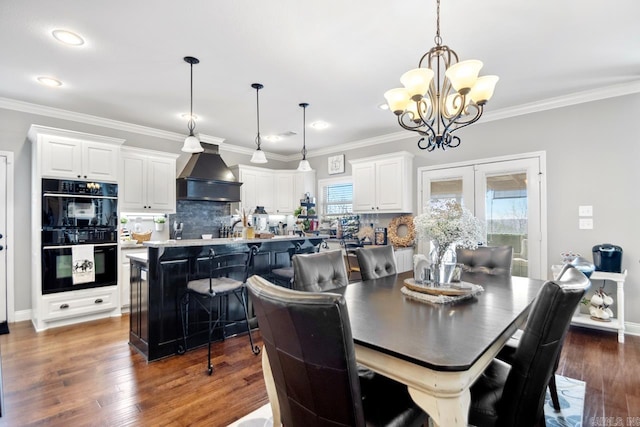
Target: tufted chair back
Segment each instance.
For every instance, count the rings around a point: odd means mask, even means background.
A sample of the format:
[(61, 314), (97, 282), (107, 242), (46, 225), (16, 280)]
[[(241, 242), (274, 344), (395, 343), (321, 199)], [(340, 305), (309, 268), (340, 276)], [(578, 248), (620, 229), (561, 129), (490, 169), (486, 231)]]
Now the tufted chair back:
[(292, 260), (294, 271), (294, 278), (293, 289), (301, 291), (305, 291), (320, 292), (348, 285), (348, 277), (341, 249), (313, 254), (295, 255)]
[(507, 277), (511, 275), (511, 267), (513, 251), (512, 246), (495, 246), (493, 247), (479, 247), (474, 250), (459, 248), (456, 249), (457, 257), (457, 262), (463, 264), (462, 271), (461, 280), (476, 283), (486, 280), (487, 276), (496, 276)]
[(360, 248), (356, 250), (356, 254), (360, 268), (360, 273), (363, 280), (371, 280), (396, 274), (397, 270), (393, 248), (394, 247), (390, 245), (365, 248)]

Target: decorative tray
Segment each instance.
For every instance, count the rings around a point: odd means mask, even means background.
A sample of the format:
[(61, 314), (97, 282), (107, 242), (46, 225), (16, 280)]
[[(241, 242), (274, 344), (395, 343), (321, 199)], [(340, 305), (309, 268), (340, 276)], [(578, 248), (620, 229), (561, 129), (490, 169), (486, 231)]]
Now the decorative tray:
[(475, 290), (473, 284), (465, 282), (443, 284), (438, 287), (434, 287), (429, 283), (424, 284), (416, 283), (413, 278), (404, 279), (404, 284), (408, 289), (416, 292), (429, 294), (432, 295), (459, 296), (464, 296), (472, 294)]

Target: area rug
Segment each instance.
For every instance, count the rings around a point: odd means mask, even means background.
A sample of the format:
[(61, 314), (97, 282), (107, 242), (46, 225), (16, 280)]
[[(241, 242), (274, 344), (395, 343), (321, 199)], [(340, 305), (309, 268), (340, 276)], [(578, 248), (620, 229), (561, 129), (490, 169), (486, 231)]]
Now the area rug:
[[(582, 421), (585, 393), (585, 382), (557, 375), (556, 375), (556, 382), (558, 391), (558, 395), (561, 408), (559, 412), (555, 412), (551, 402), (549, 391), (547, 390), (544, 407), (546, 427), (582, 427)], [(273, 427), (272, 413), (269, 404), (267, 404), (229, 425), (229, 427)]]

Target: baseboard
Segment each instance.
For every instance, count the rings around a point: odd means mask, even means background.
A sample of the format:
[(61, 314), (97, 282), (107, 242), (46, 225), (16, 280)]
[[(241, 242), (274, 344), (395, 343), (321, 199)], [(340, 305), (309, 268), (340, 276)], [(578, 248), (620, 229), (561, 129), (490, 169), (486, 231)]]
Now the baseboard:
[(31, 309), (26, 309), (28, 310), (23, 310), (14, 312), (14, 322), (17, 322), (31, 320)]
[(625, 334), (628, 335), (640, 336), (640, 325), (639, 323), (625, 322)]

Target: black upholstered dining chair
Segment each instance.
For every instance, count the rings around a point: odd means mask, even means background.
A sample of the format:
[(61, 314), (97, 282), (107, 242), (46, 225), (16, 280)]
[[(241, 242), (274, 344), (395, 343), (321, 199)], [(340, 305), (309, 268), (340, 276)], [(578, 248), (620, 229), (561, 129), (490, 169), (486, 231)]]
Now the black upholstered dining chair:
[(187, 338), (189, 334), (189, 320), (190, 307), (194, 302), (208, 314), (207, 328), (208, 336), (208, 356), (207, 363), (209, 376), (213, 371), (213, 366), (211, 362), (211, 339), (216, 328), (222, 327), (222, 335), (224, 340), (224, 325), (237, 322), (237, 320), (228, 318), (228, 310), (229, 296), (233, 295), (241, 303), (244, 313), (251, 349), (254, 354), (259, 354), (260, 350), (258, 346), (254, 345), (248, 318), (248, 312), (245, 285), (252, 259), (258, 248), (254, 246), (247, 251), (217, 254), (213, 248), (209, 249), (208, 264), (208, 276), (191, 280), (188, 283), (180, 305), (183, 330), (183, 339), (184, 351), (187, 351)]
[[(317, 253), (319, 250), (319, 245), (308, 246), (304, 246), (299, 242), (294, 242), (293, 247), (287, 249), (287, 251), (281, 253), (288, 255), (285, 264), (271, 270), (271, 279), (277, 284), (281, 284), (292, 289), (295, 274), (292, 259), (295, 255)], [(278, 257), (279, 253), (276, 253), (274, 257)], [(274, 261), (278, 262), (277, 259)]]
[(357, 259), (360, 266), (360, 273), (362, 277), (362, 280), (369, 280), (389, 276), (397, 273), (396, 263), (393, 248), (390, 244), (383, 246), (377, 246), (366, 248), (361, 248), (356, 250)]
[(546, 387), (554, 373), (555, 365), (574, 311), (590, 283), (582, 273), (571, 267), (562, 283), (551, 281), (545, 282), (532, 304), (527, 322), (510, 364), (495, 358), (471, 388), (471, 405), (469, 415), (469, 423), (479, 427), (508, 426), (534, 427), (542, 418)]
[(258, 276), (252, 276), (247, 283), (257, 317), (275, 387), (282, 426), (421, 426), (426, 420), (426, 415), (411, 399), (406, 386), (384, 377), (373, 374), (365, 378), (358, 376), (354, 346), (347, 307), (344, 298), (339, 294), (297, 291), (277, 286)]
[(292, 260), (295, 273), (293, 288), (300, 291), (307, 291), (320, 292), (348, 285), (348, 277), (341, 249), (314, 254), (304, 255), (295, 255)]
[(513, 250), (512, 246), (482, 246), (475, 249), (456, 248), (457, 263), (462, 264), (462, 269), (461, 280), (470, 282), (477, 283), (479, 279), (483, 279), (489, 276), (498, 276), (507, 277), (511, 275), (511, 271)]

